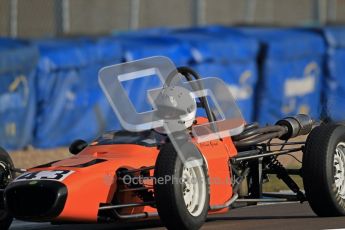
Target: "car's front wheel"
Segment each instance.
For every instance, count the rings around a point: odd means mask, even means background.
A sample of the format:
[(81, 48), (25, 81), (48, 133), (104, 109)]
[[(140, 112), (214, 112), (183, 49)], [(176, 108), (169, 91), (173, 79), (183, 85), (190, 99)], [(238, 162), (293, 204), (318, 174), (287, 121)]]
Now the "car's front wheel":
[(161, 150), (158, 156), (155, 167), (155, 173), (154, 173), (156, 182), (154, 187), (156, 204), (159, 215), (164, 225), (169, 229), (198, 229), (202, 226), (206, 219), (209, 207), (209, 190), (207, 169), (205, 164), (192, 167), (187, 167), (183, 163), (172, 145), (173, 144), (166, 144)]

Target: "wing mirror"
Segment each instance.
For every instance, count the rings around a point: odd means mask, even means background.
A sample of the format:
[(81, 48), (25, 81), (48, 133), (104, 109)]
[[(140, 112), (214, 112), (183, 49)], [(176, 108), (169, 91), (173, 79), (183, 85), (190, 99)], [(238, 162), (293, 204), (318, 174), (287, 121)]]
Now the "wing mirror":
[(88, 143), (86, 141), (82, 140), (78, 139), (80, 140), (76, 140), (70, 145), (69, 150), (69, 152), (74, 155), (78, 154), (79, 153), (88, 146)]

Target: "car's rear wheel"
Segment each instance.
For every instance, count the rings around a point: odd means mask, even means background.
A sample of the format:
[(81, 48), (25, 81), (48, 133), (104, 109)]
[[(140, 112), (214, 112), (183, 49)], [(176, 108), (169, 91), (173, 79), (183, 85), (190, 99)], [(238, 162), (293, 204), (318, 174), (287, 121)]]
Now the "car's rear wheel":
[(303, 157), (303, 180), (306, 196), (314, 212), (319, 216), (341, 216), (345, 215), (345, 126), (333, 124), (326, 124), (318, 127), (314, 128), (307, 138), (306, 145)]
[[(12, 161), (9, 155), (5, 150), (0, 147), (0, 190), (3, 191), (8, 184), (9, 183), (14, 179), (15, 174), (12, 169), (14, 168), (13, 162)], [(0, 229), (2, 230), (8, 230), (13, 220), (13, 218), (9, 215), (5, 209), (4, 204), (3, 192), (0, 192), (1, 197), (0, 198)]]
[(156, 182), (154, 187), (156, 204), (159, 215), (164, 225), (169, 229), (198, 229), (202, 226), (206, 219), (209, 207), (209, 188), (206, 164), (190, 167), (186, 167), (181, 160), (174, 148), (171, 144), (166, 144), (161, 150), (157, 159), (155, 167), (155, 178)]

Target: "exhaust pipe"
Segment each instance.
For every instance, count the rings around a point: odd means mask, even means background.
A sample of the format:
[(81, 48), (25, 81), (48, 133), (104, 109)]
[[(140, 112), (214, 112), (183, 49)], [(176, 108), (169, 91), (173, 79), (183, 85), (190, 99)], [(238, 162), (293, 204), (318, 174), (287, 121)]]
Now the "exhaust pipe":
[(287, 128), (287, 132), (278, 139), (284, 140), (287, 140), (301, 135), (305, 135), (311, 132), (312, 129), (315, 122), (312, 120), (310, 116), (303, 114), (299, 114), (297, 115), (292, 117), (288, 117), (278, 121), (275, 125), (283, 126)]

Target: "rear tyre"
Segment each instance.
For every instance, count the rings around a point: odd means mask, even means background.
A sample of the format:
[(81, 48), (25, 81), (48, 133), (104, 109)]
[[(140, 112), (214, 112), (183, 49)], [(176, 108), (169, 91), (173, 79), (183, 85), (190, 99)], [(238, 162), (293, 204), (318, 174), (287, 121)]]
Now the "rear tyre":
[[(0, 188), (1, 190), (5, 189), (8, 184), (9, 183), (14, 179), (15, 175), (15, 174), (12, 169), (14, 168), (13, 162), (12, 161), (9, 155), (5, 150), (0, 147)], [(2, 230), (8, 230), (13, 220), (13, 217), (9, 215), (7, 211), (5, 210), (4, 203), (3, 192), (0, 192), (1, 197), (0, 198), (0, 229)]]
[(155, 167), (155, 172), (154, 174), (156, 181), (154, 188), (157, 209), (162, 222), (169, 229), (198, 229), (202, 226), (206, 219), (209, 207), (209, 189), (207, 171), (205, 162), (202, 166), (197, 166), (189, 168), (185, 167), (183, 163), (172, 145), (173, 144), (166, 144), (161, 150), (158, 156)]
[(303, 172), (303, 181), (306, 195), (311, 207), (316, 214), (323, 217), (334, 216), (345, 216), (345, 126), (333, 124), (326, 124), (318, 127), (314, 128), (307, 138), (303, 159), (303, 164), (302, 168)]

